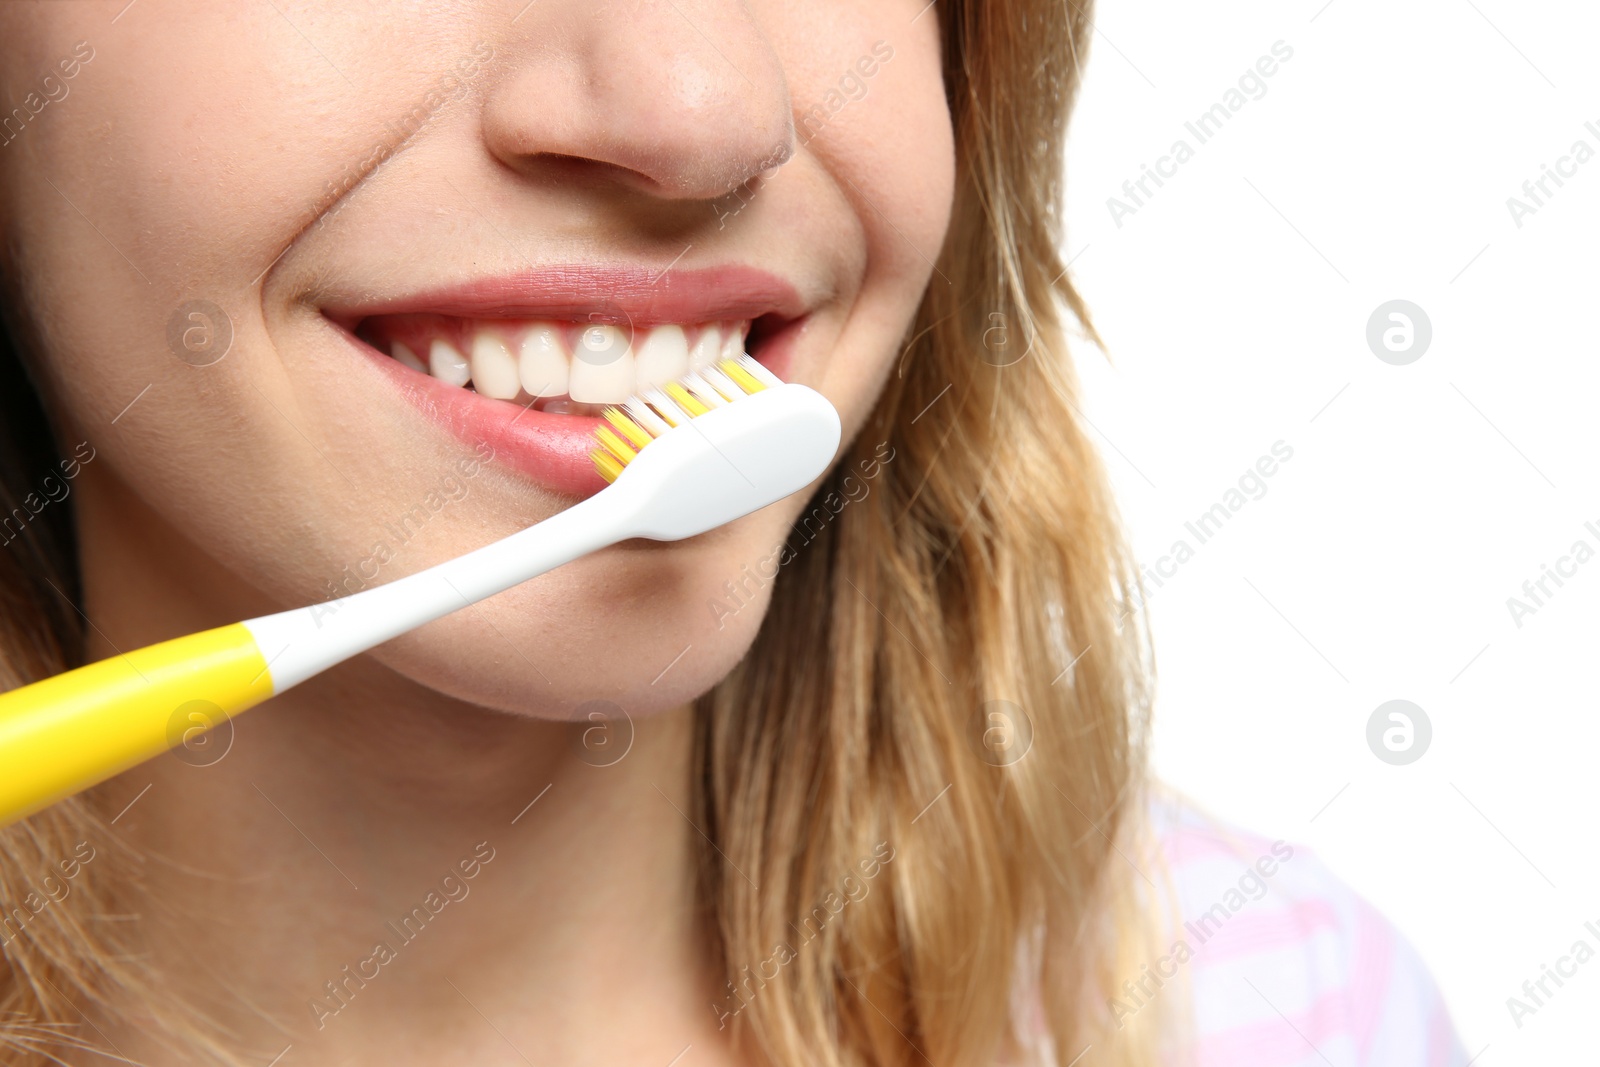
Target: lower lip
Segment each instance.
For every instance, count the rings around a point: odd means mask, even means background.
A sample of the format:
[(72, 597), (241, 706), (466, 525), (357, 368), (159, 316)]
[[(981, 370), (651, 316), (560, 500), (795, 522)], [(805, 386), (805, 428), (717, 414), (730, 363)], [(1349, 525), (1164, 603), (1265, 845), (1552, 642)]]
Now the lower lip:
[[(360, 339), (337, 323), (330, 323), (356, 351), (390, 381), (399, 394), (431, 420), (471, 447), (489, 446), (494, 459), (527, 476), (546, 489), (562, 495), (586, 499), (608, 485), (594, 468), (590, 453), (599, 445), (594, 431), (605, 421), (599, 417), (543, 412), (508, 401), (489, 398), (408, 368)], [(783, 378), (804, 320), (795, 320), (762, 341), (751, 355)]]

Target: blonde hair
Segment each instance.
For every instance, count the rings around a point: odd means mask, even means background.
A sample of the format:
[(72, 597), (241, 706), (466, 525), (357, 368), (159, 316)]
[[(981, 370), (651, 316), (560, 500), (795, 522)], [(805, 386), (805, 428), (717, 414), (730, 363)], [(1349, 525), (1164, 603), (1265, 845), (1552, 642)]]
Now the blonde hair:
[[(1087, 6), (1029, 0), (941, 3), (948, 93), (955, 125), (959, 177), (951, 229), (901, 364), (865, 429), (821, 495), (829, 518), (789, 561), (752, 654), (700, 707), (700, 814), (721, 852), (706, 854), (702, 880), (733, 989), (719, 1010), (773, 1064), (986, 1064), (1041, 1055), (1026, 1042), (1039, 1017), (1062, 1064), (1094, 1042), (1096, 1064), (1154, 1062), (1153, 1011), (1117, 1032), (1106, 1002), (1148, 943), (1147, 904), (1116, 849), (1141, 823), (1151, 660), (1146, 632), (1116, 621), (1136, 582), (1101, 465), (1077, 415), (1076, 384), (1064, 347), (1068, 320), (1094, 331), (1060, 260), (1063, 141), (1088, 25)], [(847, 876), (865, 888), (834, 909)]]
[[(1046, 0), (940, 0), (946, 84), (955, 126), (958, 172), (952, 227), (901, 361), (864, 431), (795, 528), (762, 630), (746, 660), (697, 706), (696, 819), (710, 837), (699, 858), (701, 900), (729, 981), (713, 1011), (746, 1051), (777, 1065), (980, 1065), (1004, 1060), (1067, 1063), (1093, 1042), (1096, 1064), (1148, 1067), (1156, 1061), (1152, 1014), (1118, 1031), (1105, 1006), (1153, 928), (1118, 850), (1140, 827), (1151, 666), (1146, 632), (1116, 620), (1137, 584), (1101, 465), (1077, 415), (1076, 384), (1064, 344), (1071, 321), (1095, 333), (1060, 260), (1064, 136), (1089, 25), (1089, 7)], [(139, 981), (107, 930), (84, 922), (117, 910), (104, 878), (75, 887), (87, 905), (44, 909), (5, 950), (0, 979), (0, 1043), (32, 1066), (76, 1045), (77, 1011)], [(76, 580), (64, 531), (30, 527), (23, 555), (0, 553), (0, 683), (9, 688), (67, 668), (82, 655), (79, 623), (38, 579), (54, 573), (65, 590)], [(81, 840), (110, 848), (102, 816), (81, 796), (0, 832), (0, 903), (23, 899)], [(175, 1012), (164, 1024), (220, 1061), (230, 1056)]]

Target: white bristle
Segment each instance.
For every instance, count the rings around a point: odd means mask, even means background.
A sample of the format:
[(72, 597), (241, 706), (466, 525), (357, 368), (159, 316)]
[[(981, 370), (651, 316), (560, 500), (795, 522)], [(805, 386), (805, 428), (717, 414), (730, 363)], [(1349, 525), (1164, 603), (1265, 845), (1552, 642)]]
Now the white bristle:
[(659, 437), (671, 428), (652, 408), (639, 397), (632, 397), (624, 403), (623, 408), (626, 414), (654, 437)]
[(724, 372), (719, 367), (712, 366), (701, 369), (700, 373), (715, 390), (730, 401), (736, 400), (746, 394), (744, 389), (737, 384)]
[(641, 399), (657, 412), (660, 416), (670, 427), (679, 425), (690, 417), (665, 391), (660, 389), (652, 389), (642, 394)]
[(719, 393), (716, 389), (706, 378), (703, 370), (699, 372), (692, 372), (680, 380), (686, 389), (710, 408), (714, 408), (724, 406), (729, 403), (728, 398)]
[(739, 357), (738, 362), (740, 366), (768, 387), (777, 387), (784, 384), (780, 378), (757, 360), (748, 354), (744, 354)]

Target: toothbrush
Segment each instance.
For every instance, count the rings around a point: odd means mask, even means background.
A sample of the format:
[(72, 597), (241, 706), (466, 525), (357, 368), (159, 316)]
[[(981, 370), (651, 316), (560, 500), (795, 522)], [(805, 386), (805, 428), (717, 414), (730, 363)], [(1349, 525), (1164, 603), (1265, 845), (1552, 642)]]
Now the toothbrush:
[(137, 765), (179, 744), (196, 708), (215, 725), (357, 654), (589, 553), (631, 538), (675, 541), (706, 532), (797, 492), (819, 477), (835, 457), (841, 432), (838, 414), (827, 400), (808, 387), (785, 383), (747, 354), (695, 372), (605, 411), (592, 461), (609, 485), (599, 493), (527, 529), (434, 567), (349, 596), (169, 640), (0, 694), (0, 827)]

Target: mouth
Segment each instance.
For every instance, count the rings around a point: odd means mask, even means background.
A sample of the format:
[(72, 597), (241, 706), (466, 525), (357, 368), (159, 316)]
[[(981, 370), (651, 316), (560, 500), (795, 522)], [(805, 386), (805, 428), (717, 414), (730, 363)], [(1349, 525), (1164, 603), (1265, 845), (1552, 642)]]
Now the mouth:
[(644, 389), (658, 388), (686, 374), (744, 354), (750, 321), (633, 326), (627, 323), (516, 319), (470, 319), (430, 314), (375, 315), (360, 321), (355, 336), (415, 372), (491, 399), (509, 401), (542, 412), (597, 417), (606, 405), (620, 404)]
[(566, 267), (345, 306), (323, 306), (323, 315), (387, 383), (429, 420), (556, 493), (584, 498), (606, 486), (590, 460), (603, 409), (701, 368), (746, 352), (783, 377), (806, 314), (794, 287), (771, 274), (742, 267), (659, 273), (613, 268)]

